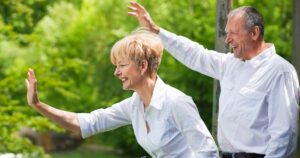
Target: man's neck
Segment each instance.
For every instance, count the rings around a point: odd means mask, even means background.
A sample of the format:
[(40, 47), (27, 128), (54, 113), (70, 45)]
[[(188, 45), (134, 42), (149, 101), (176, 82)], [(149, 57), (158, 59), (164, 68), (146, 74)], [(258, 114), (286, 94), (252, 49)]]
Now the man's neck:
[(266, 49), (268, 48), (268, 44), (266, 43), (264, 42), (266, 41), (261, 40), (263, 41), (258, 42), (253, 44), (253, 49), (249, 54), (247, 59), (245, 60), (250, 60), (255, 57), (261, 53)]

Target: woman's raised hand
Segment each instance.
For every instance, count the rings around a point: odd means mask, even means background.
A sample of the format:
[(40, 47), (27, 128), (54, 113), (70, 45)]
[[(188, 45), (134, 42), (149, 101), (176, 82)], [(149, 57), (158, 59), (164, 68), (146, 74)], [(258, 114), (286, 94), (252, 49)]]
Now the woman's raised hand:
[(37, 92), (37, 81), (33, 70), (31, 69), (29, 69), (27, 73), (27, 79), (25, 80), (27, 89), (27, 100), (28, 104), (34, 108), (36, 108), (36, 106), (40, 103)]

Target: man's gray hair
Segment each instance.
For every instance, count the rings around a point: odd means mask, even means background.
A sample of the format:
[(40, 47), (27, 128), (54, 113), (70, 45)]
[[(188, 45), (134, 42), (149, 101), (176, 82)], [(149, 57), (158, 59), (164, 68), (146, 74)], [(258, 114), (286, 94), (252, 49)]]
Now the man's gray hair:
[(240, 13), (242, 13), (245, 20), (246, 29), (249, 31), (251, 31), (251, 30), (254, 26), (258, 26), (260, 30), (260, 36), (263, 37), (264, 35), (264, 20), (262, 15), (257, 10), (257, 9), (251, 6), (244, 6), (235, 9), (230, 12), (227, 17), (228, 18), (232, 17)]

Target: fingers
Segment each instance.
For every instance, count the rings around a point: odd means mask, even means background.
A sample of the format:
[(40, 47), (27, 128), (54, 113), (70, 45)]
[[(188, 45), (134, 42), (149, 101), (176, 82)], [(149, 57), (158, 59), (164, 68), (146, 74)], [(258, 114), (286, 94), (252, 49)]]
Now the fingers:
[(136, 17), (138, 17), (138, 14), (134, 12), (128, 12), (128, 15)]
[(134, 12), (137, 12), (138, 10), (138, 9), (132, 6), (128, 6), (128, 9)]
[(35, 75), (33, 69), (29, 68), (31, 69), (28, 70), (27, 77), (29, 80), (30, 81), (36, 80), (35, 79)]
[(131, 1), (130, 4), (134, 7), (138, 9), (143, 10), (145, 8), (143, 6), (136, 2)]
[(30, 68), (27, 73), (27, 79), (30, 84), (35, 84), (37, 82), (36, 79), (35, 74), (33, 70), (33, 69)]
[(29, 69), (27, 73), (27, 79), (25, 79), (25, 81), (27, 89), (27, 100), (28, 104), (32, 106), (36, 105), (39, 101), (37, 93), (37, 82), (36, 80), (34, 71), (31, 69)]
[(144, 7), (136, 2), (130, 2), (131, 6), (128, 6), (128, 9), (132, 11), (127, 13), (130, 15), (132, 15), (137, 16), (137, 15), (145, 13), (146, 11)]
[(158, 34), (160, 29), (154, 22), (151, 18), (150, 14), (147, 11), (143, 6), (136, 2), (130, 2), (130, 6), (128, 6), (128, 8), (130, 11), (129, 10), (128, 15), (136, 17), (136, 18), (141, 26), (147, 28), (152, 32)]
[(128, 9), (132, 11), (127, 13), (129, 14), (127, 15), (138, 17), (137, 9), (131, 6), (128, 6)]
[(33, 69), (30, 68), (27, 73), (27, 79), (25, 81), (28, 91), (31, 87), (32, 88), (35, 90), (36, 89), (37, 81), (35, 77), (35, 73), (34, 73)]
[(29, 87), (29, 83), (28, 79), (25, 79), (25, 82), (27, 89), (28, 90), (30, 86)]

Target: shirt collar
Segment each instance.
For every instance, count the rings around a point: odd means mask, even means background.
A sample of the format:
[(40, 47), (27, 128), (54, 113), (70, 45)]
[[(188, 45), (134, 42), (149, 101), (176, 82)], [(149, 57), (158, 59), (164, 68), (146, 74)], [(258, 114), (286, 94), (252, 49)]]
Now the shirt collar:
[(251, 59), (246, 61), (246, 63), (250, 64), (253, 68), (257, 68), (259, 66), (263, 63), (270, 58), (271, 58), (271, 56), (275, 54), (276, 50), (275, 52), (275, 48), (274, 44), (268, 43), (269, 47), (268, 48), (264, 50), (256, 56), (255, 57)]

